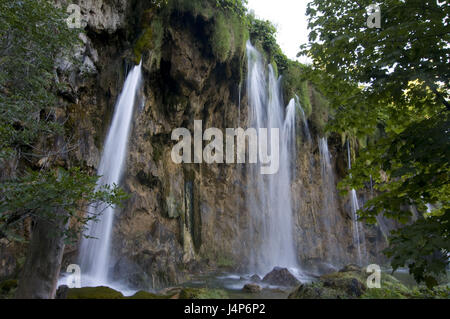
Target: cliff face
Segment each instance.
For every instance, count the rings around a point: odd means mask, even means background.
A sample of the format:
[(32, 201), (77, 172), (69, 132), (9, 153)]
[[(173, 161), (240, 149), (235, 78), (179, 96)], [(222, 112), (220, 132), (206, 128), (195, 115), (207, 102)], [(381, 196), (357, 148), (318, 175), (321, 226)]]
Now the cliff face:
[[(204, 164), (176, 165), (171, 161), (171, 133), (175, 128), (186, 127), (192, 132), (194, 120), (203, 120), (203, 126), (220, 128), (245, 127), (247, 123), (247, 99), (245, 89), (245, 59), (239, 50), (234, 52), (223, 62), (219, 62), (212, 49), (211, 41), (214, 18), (176, 10), (162, 20), (144, 1), (104, 0), (100, 1), (84, 1), (81, 7), (87, 18), (86, 33), (79, 51), (81, 67), (62, 61), (58, 73), (61, 79), (69, 82), (72, 89), (61, 93), (62, 103), (66, 104), (69, 131), (78, 146), (71, 155), (71, 163), (81, 163), (95, 171), (99, 162), (103, 143), (112, 115), (114, 106), (131, 61), (142, 58), (144, 71), (144, 84), (139, 105), (136, 109), (123, 187), (132, 195), (116, 217), (113, 244), (113, 275), (141, 288), (157, 288), (180, 283), (192, 273), (225, 266), (244, 271), (252, 244), (248, 242), (249, 213), (245, 201), (245, 192), (251, 190), (247, 182), (245, 165), (208, 165)], [(293, 186), (297, 253), (303, 266), (316, 271), (325, 271), (328, 263), (341, 265), (355, 260), (356, 249), (353, 245), (352, 224), (348, 199), (339, 197), (335, 187), (325, 187), (321, 171), (320, 156), (317, 144), (318, 136), (313, 135), (313, 144), (298, 142), (296, 177)], [(366, 229), (367, 247), (372, 262), (378, 260), (383, 243), (381, 233), (375, 229)], [(338, 143), (332, 140), (330, 148), (333, 158), (333, 168), (345, 166), (345, 152)], [(324, 209), (324, 199), (330, 191), (336, 194), (336, 204), (333, 209)], [(65, 263), (76, 262), (76, 247), (68, 247)], [(240, 96), (240, 82), (243, 88)]]

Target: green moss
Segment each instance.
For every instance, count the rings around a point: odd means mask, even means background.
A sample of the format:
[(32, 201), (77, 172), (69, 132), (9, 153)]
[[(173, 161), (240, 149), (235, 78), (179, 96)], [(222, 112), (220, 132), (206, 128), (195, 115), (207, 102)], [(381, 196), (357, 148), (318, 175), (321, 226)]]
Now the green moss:
[(8, 279), (10, 280), (6, 280), (0, 283), (0, 299), (8, 299), (13, 298), (14, 295), (18, 286), (18, 281), (15, 279)]
[(138, 39), (135, 45), (133, 50), (135, 58), (135, 62), (138, 63), (142, 60), (142, 55), (143, 55), (145, 51), (150, 50), (153, 46), (152, 47), (153, 32), (151, 28), (149, 28), (151, 27), (144, 29), (142, 33)]
[(155, 17), (150, 24), (144, 23), (144, 28), (142, 31), (133, 48), (135, 63), (139, 63), (143, 59), (144, 54), (149, 53), (151, 60), (150, 64), (151, 66), (155, 65), (159, 70), (160, 65), (161, 55), (161, 49), (163, 44), (164, 34), (164, 27), (162, 19), (158, 17)]
[(159, 18), (157, 18), (152, 21), (151, 27), (153, 32), (153, 49), (151, 59), (151, 66), (155, 65), (158, 70), (160, 68), (160, 64), (162, 53), (162, 48), (164, 37), (164, 28), (163, 21)]
[[(307, 285), (302, 285), (291, 294), (289, 298), (294, 299), (351, 299), (355, 298), (370, 299), (397, 299), (414, 298), (416, 294), (391, 275), (384, 273), (381, 276), (381, 289), (367, 289), (367, 282), (368, 274), (361, 270), (354, 267), (350, 267), (339, 272), (322, 276), (317, 282)], [(446, 295), (441, 291), (435, 295), (444, 296)]]
[(329, 102), (314, 88), (310, 88), (310, 93), (312, 109), (310, 119), (313, 126), (319, 134), (323, 135), (330, 116)]
[(158, 144), (154, 144), (153, 147), (153, 159), (157, 164), (160, 161), (163, 155), (164, 147), (162, 145)]
[(67, 295), (67, 299), (124, 299), (123, 294), (108, 287), (84, 287), (86, 288), (70, 289), (69, 290)]
[(175, 11), (180, 12), (187, 12), (191, 13), (195, 17), (201, 17), (206, 20), (211, 19), (214, 15), (215, 11), (213, 5), (211, 1), (203, 0), (170, 0), (167, 9), (171, 12)]
[(218, 267), (223, 268), (230, 268), (234, 267), (235, 264), (232, 258), (227, 256), (219, 256), (216, 263)]
[(229, 297), (226, 291), (218, 289), (198, 288), (184, 288), (180, 293), (179, 298), (182, 299), (228, 299)]
[(138, 299), (142, 300), (147, 299), (154, 299), (152, 300), (159, 299), (169, 299), (175, 295), (159, 295), (143, 291), (139, 291), (134, 295), (130, 297), (124, 298), (127, 299)]
[(144, 291), (140, 291), (130, 297), (126, 297), (121, 293), (115, 290), (108, 287), (85, 287), (87, 288), (71, 289), (68, 290), (67, 299), (104, 299), (164, 299), (168, 299), (172, 298), (175, 294), (164, 295), (160, 295)]
[(228, 24), (224, 14), (220, 12), (215, 19), (211, 40), (212, 50), (215, 57), (222, 63), (228, 60), (234, 53), (234, 36), (233, 31)]

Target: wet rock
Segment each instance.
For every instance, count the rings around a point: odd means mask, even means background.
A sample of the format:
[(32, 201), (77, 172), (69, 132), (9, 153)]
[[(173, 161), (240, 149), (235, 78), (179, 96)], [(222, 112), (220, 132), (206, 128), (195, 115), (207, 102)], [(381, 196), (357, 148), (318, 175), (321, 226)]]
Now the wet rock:
[(326, 263), (318, 263), (317, 268), (318, 272), (320, 275), (332, 273), (336, 272), (338, 269), (334, 266), (332, 264)]
[(248, 284), (243, 287), (243, 291), (249, 293), (258, 293), (262, 291), (262, 289), (259, 285), (253, 284)]
[(262, 282), (272, 285), (285, 286), (296, 286), (300, 284), (300, 282), (292, 275), (288, 269), (284, 268), (276, 267), (268, 274), (263, 278)]
[(164, 294), (157, 294), (145, 291), (140, 291), (129, 297), (126, 297), (120, 292), (108, 287), (96, 287), (74, 288), (72, 289), (67, 286), (60, 286), (57, 292), (56, 297), (58, 299), (142, 299), (168, 299), (172, 298), (175, 294), (175, 292), (168, 293)]
[(124, 295), (120, 292), (108, 287), (86, 287), (84, 288), (79, 288), (69, 289), (66, 296), (66, 299), (125, 299)]
[(343, 291), (344, 293), (350, 297), (359, 297), (363, 295), (367, 288), (363, 282), (358, 278), (337, 278), (333, 277), (324, 280), (323, 285), (324, 287), (334, 289), (339, 291)]
[(55, 299), (67, 299), (67, 296), (69, 291), (69, 287), (66, 285), (61, 285), (57, 290), (56, 294)]
[(227, 299), (229, 298), (227, 293), (223, 290), (218, 289), (196, 288), (185, 288), (180, 292), (179, 297), (179, 299)]
[(255, 274), (256, 275), (251, 276), (250, 279), (252, 282), (260, 283), (262, 280), (260, 276)]
[(5, 298), (9, 298), (13, 296), (18, 286), (18, 281), (14, 279), (8, 279), (10, 280), (6, 280), (0, 283), (0, 299)]
[(175, 294), (171, 295), (161, 294), (156, 294), (144, 291), (140, 291), (138, 292), (132, 296), (125, 299), (137, 299), (141, 300), (148, 299), (169, 299)]
[(366, 287), (368, 274), (364, 273), (360, 268), (354, 265), (350, 265), (338, 272), (322, 276), (314, 283), (302, 285), (293, 291), (289, 296), (290, 299), (345, 299), (368, 298), (383, 298), (387, 296), (387, 298), (406, 298), (410, 293), (407, 288), (392, 276), (383, 273), (381, 279), (382, 289), (369, 289)]

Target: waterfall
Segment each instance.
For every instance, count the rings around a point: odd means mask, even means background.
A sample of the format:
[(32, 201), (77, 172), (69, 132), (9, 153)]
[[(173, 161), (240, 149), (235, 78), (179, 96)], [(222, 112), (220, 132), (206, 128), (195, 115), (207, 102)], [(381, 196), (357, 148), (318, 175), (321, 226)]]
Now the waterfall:
[(260, 164), (250, 166), (248, 172), (248, 185), (252, 185), (247, 196), (247, 205), (251, 215), (250, 228), (250, 245), (252, 249), (250, 257), (250, 270), (261, 274), (265, 274), (277, 266), (299, 270), (295, 249), (293, 227), (294, 229), (291, 188), (294, 166), (293, 162), (295, 154), (295, 101), (291, 100), (289, 104), (285, 109), (282, 101), (281, 86), (281, 79), (276, 79), (273, 68), (269, 66), (268, 73), (260, 53), (248, 41), (247, 46), (248, 68), (247, 90), (249, 98), (249, 126), (257, 129), (264, 128), (280, 128), (280, 169), (276, 175), (260, 175)]
[[(321, 167), (322, 188), (323, 198), (323, 203), (321, 215), (320, 217), (326, 233), (321, 235), (323, 239), (325, 236), (326, 250), (325, 260), (330, 263), (337, 264), (342, 263), (343, 253), (342, 248), (337, 239), (332, 238), (334, 226), (332, 226), (337, 224), (337, 214), (339, 210), (339, 206), (335, 190), (336, 189), (335, 176), (331, 162), (331, 155), (329, 151), (328, 141), (327, 138), (319, 138), (319, 147)], [(333, 260), (332, 258), (333, 252), (338, 258)]]
[[(355, 245), (356, 245), (358, 257), (358, 264), (361, 265), (364, 263), (367, 255), (366, 251), (365, 242), (365, 236), (363, 227), (362, 223), (358, 221), (359, 217), (357, 212), (360, 208), (357, 193), (355, 189), (352, 189), (350, 197), (352, 218), (353, 224), (353, 240)], [(348, 141), (347, 145), (348, 157), (348, 167), (350, 171), (352, 167), (351, 160), (350, 144)]]
[[(97, 188), (106, 185), (119, 184), (123, 170), (127, 153), (127, 147), (134, 107), (142, 76), (141, 65), (134, 67), (127, 77), (115, 108), (113, 119), (106, 140), (100, 164), (98, 170), (99, 179)], [(90, 220), (84, 235), (89, 237), (83, 238), (80, 250), (80, 264), (83, 277), (83, 285), (107, 285), (108, 281), (108, 270), (110, 262), (110, 246), (115, 209), (111, 207), (106, 208), (101, 205), (90, 206), (88, 214), (98, 220)]]

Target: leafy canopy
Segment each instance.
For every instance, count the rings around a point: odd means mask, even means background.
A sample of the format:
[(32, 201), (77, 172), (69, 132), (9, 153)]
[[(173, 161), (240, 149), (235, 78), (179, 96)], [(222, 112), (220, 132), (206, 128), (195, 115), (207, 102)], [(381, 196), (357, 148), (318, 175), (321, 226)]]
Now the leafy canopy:
[[(449, 230), (450, 199), (449, 174), (450, 143), (449, 130), (449, 70), (447, 66), (450, 56), (449, 10), (445, 2), (422, 0), (401, 1), (397, 0), (386, 0), (381, 3), (381, 29), (368, 29), (366, 7), (373, 3), (369, 0), (360, 1), (350, 0), (343, 1), (315, 0), (308, 5), (310, 44), (302, 47), (300, 54), (308, 54), (315, 61), (309, 75), (327, 98), (334, 113), (328, 129), (345, 134), (354, 140), (369, 137), (371, 141), (366, 148), (360, 144), (359, 157), (349, 176), (342, 184), (342, 188), (364, 188), (370, 178), (374, 179), (377, 196), (368, 202), (358, 214), (369, 222), (375, 223), (378, 215), (382, 214), (407, 225), (391, 234), (390, 246), (386, 253), (391, 258), (394, 269), (407, 265), (417, 281), (424, 281), (430, 286), (436, 285), (438, 276), (446, 272), (450, 250)], [(418, 219), (413, 219), (411, 211), (414, 207), (419, 213)]]
[[(0, 181), (0, 238), (19, 239), (21, 222), (28, 218), (51, 220), (63, 219), (76, 218), (77, 226), (82, 227), (90, 217), (77, 217), (76, 212), (89, 204), (100, 201), (106, 205), (118, 204), (124, 197), (123, 193), (113, 186), (95, 190), (96, 177), (91, 177), (79, 168), (71, 166), (68, 160), (70, 147), (65, 142), (65, 130), (63, 122), (64, 107), (56, 94), (65, 84), (59, 82), (56, 73), (56, 60), (64, 55), (70, 56), (74, 47), (79, 43), (78, 34), (80, 30), (70, 30), (65, 21), (67, 14), (53, 5), (51, 1), (41, 0), (8, 1), (0, 0), (0, 168), (3, 172)], [(68, 237), (75, 237), (76, 228), (57, 229)], [(65, 213), (61, 215), (56, 212), (62, 209)]]

